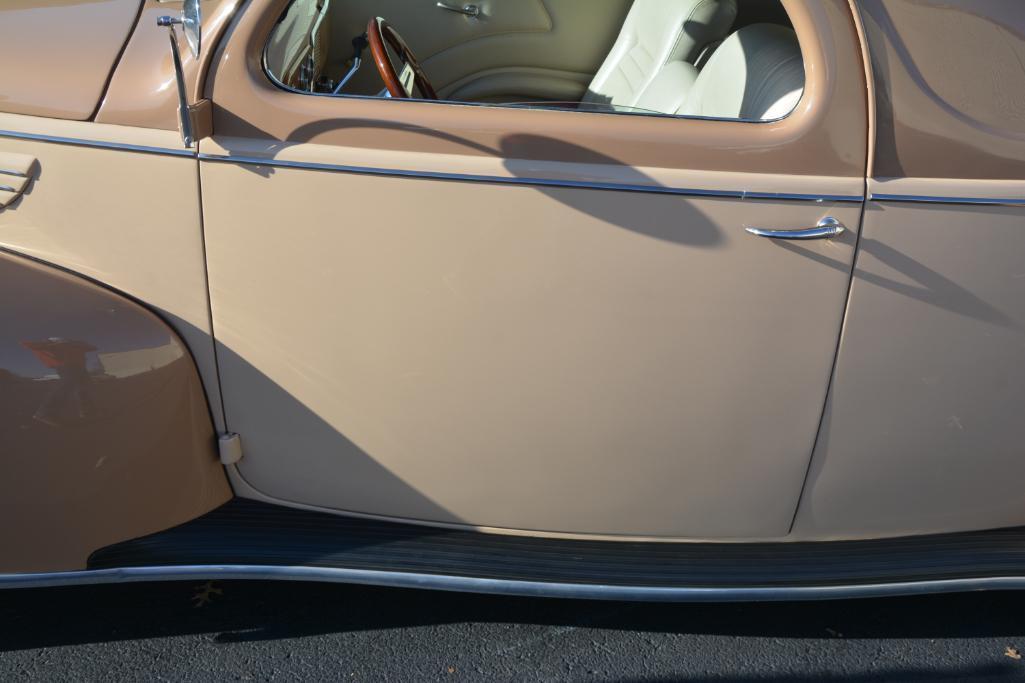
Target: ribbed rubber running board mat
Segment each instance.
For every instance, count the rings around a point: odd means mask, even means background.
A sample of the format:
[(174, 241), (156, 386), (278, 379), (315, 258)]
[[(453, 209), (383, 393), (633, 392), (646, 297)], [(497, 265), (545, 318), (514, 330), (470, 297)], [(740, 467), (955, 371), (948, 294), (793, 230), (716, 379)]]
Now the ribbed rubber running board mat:
[(168, 530), (101, 549), (91, 556), (88, 569), (190, 565), (241, 565), (340, 568), (522, 581), (620, 586), (718, 588), (798, 586), (842, 586), (992, 577), (1025, 576), (1025, 528), (864, 541), (777, 543), (654, 543), (568, 540), (501, 535), (350, 518), (271, 505), (243, 499), (235, 499), (200, 518)]

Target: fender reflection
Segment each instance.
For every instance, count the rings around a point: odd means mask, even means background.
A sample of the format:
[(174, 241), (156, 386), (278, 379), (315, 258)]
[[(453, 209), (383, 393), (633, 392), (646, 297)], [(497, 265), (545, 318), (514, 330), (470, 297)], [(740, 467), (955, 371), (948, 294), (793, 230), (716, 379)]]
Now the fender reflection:
[(0, 525), (0, 572), (42, 572), (86, 569), (88, 556), (98, 548), (180, 524), (207, 513), (232, 497), (213, 447), (213, 426), (196, 368), (185, 344), (165, 322), (137, 303), (81, 277), (0, 248), (0, 500), (6, 524)]

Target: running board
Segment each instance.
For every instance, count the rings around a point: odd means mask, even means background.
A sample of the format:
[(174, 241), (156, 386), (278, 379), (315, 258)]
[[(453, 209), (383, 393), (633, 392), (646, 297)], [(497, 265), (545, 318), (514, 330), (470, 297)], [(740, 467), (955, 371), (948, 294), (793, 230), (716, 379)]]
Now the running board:
[(277, 506), (236, 498), (208, 514), (167, 531), (110, 546), (93, 553), (86, 571), (55, 574), (0, 575), (0, 584), (17, 585), (208, 578), (297, 579), (536, 596), (633, 600), (696, 601), (817, 599), (976, 590), (1025, 588), (1025, 528), (863, 541), (747, 543), (654, 543), (570, 540), (503, 535), (367, 520)]

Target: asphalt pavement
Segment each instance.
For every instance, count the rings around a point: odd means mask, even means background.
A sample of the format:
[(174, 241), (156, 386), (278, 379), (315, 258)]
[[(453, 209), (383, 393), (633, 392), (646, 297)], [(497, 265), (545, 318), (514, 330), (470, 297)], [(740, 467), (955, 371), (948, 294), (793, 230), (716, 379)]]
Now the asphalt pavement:
[(307, 681), (598, 681), (649, 682), (723, 680), (744, 681), (1025, 680), (1025, 593), (985, 593), (909, 598), (809, 603), (721, 604), (643, 604), (527, 599), (324, 584), (232, 581), (207, 584), (186, 582), (0, 591), (0, 681), (34, 680), (61, 681)]

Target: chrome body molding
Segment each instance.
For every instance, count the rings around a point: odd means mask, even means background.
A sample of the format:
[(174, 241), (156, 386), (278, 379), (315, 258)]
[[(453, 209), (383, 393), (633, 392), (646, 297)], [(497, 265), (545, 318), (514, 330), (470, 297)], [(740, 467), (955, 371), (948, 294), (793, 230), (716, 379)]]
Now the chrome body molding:
[(566, 583), (478, 578), (448, 575), (300, 566), (230, 565), (180, 565), (38, 573), (0, 574), (0, 589), (32, 588), (136, 582), (185, 580), (278, 580), (327, 582), (515, 596), (598, 600), (680, 602), (738, 602), (846, 599), (947, 593), (989, 590), (1025, 590), (1025, 576), (989, 577), (868, 584), (813, 586), (717, 587), (661, 587)]
[[(686, 188), (593, 181), (582, 181), (527, 177), (512, 177), (410, 170), (328, 164), (232, 155), (204, 154), (188, 149), (148, 146), (82, 138), (56, 136), (0, 129), (0, 137), (150, 154), (159, 154), (182, 157), (195, 157), (208, 161), (362, 174), (501, 184), (592, 189), (708, 197), (825, 202), (860, 202), (866, 199), (858, 195), (804, 194)], [(1025, 198), (993, 198), (913, 195), (873, 193), (868, 196), (869, 200), (882, 201), (978, 205), (996, 205), (1025, 206)]]
[(990, 198), (968, 197), (940, 196), (912, 195), (872, 193), (868, 199), (875, 201), (885, 201), (919, 203), (955, 204), (976, 205), (1018, 205), (1025, 206), (1025, 198)]
[(593, 189), (709, 197), (827, 202), (860, 202), (865, 199), (858, 195), (833, 195), (799, 194), (669, 187), (664, 186), (524, 177), (512, 177), (423, 171), (328, 164), (232, 155), (198, 153), (191, 149), (153, 147), (79, 138), (53, 136), (15, 131), (0, 130), (0, 137), (136, 152), (198, 158), (205, 161), (231, 163), (373, 175), (501, 184)]
[(0, 130), (0, 138), (8, 138), (98, 148), (143, 153), (190, 157), (196, 157), (195, 150), (137, 145), (90, 139), (55, 136), (16, 131)]
[(199, 158), (204, 161), (346, 173), (456, 181), (478, 182), (500, 184), (590, 189), (727, 198), (792, 200), (822, 202), (863, 202), (863, 197), (856, 195), (795, 194), (733, 190), (720, 190), (620, 183), (596, 181), (583, 181), (530, 177), (516, 177), (424, 171), (330, 164), (243, 156), (200, 153)]

